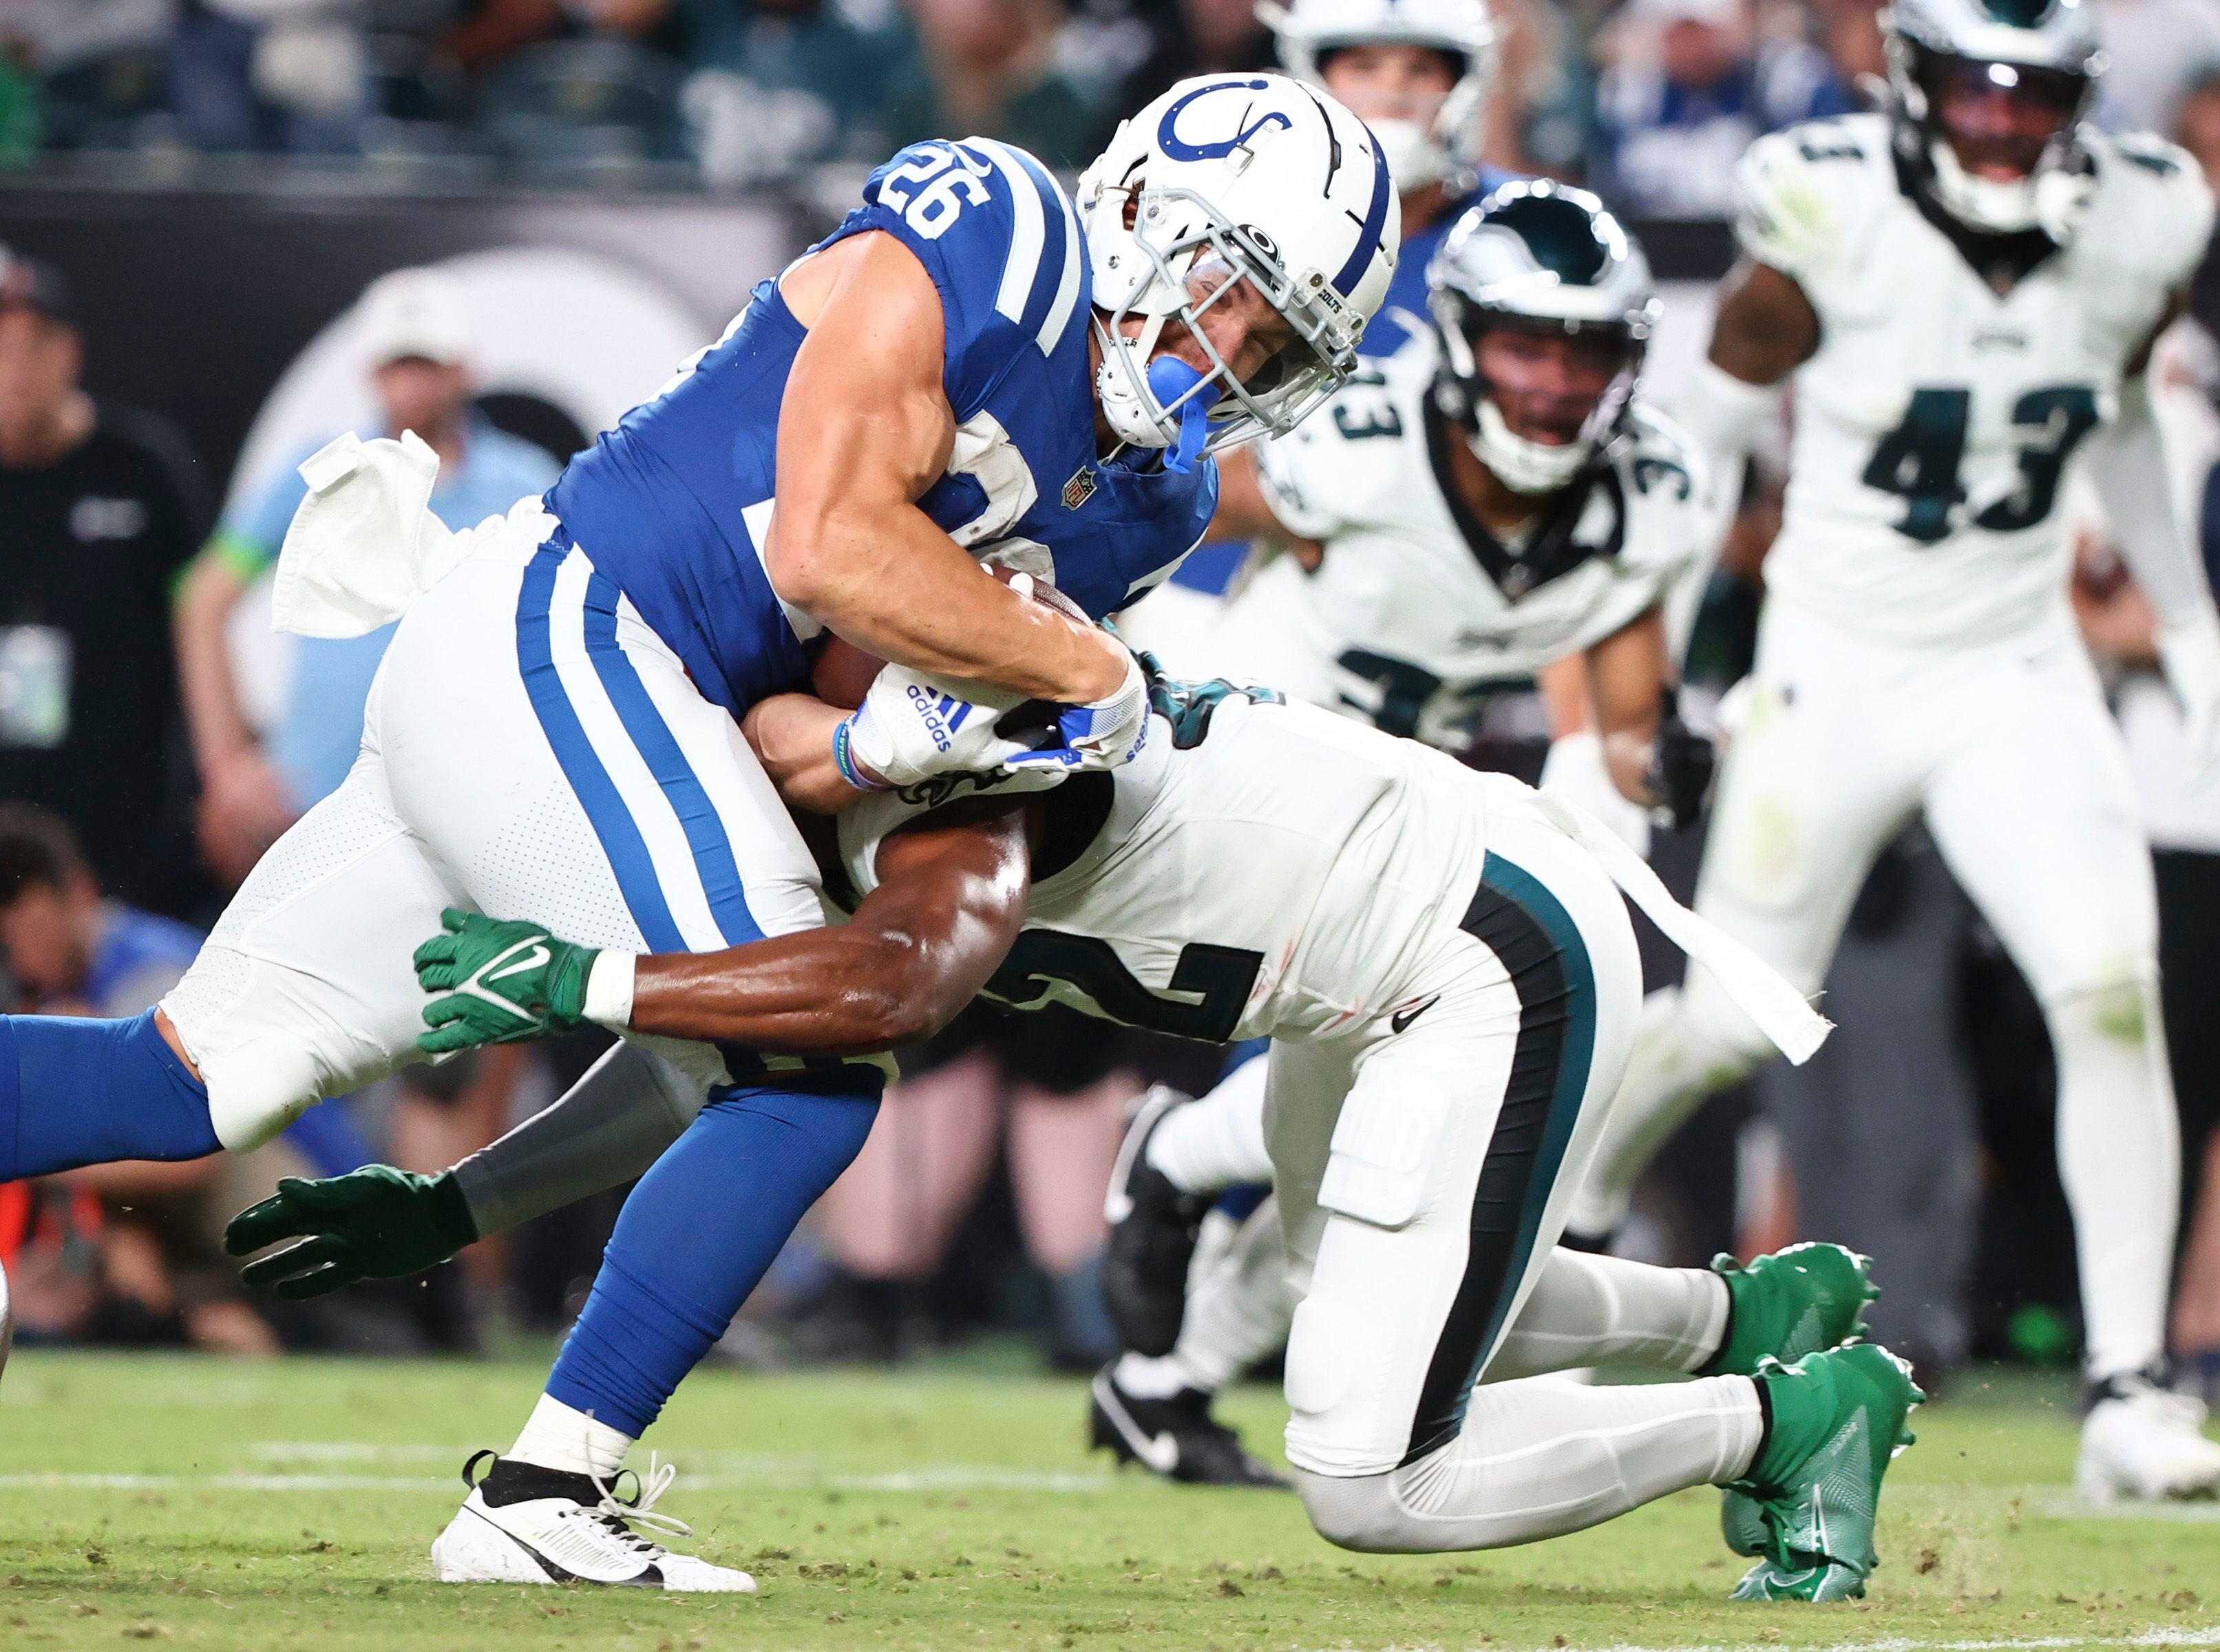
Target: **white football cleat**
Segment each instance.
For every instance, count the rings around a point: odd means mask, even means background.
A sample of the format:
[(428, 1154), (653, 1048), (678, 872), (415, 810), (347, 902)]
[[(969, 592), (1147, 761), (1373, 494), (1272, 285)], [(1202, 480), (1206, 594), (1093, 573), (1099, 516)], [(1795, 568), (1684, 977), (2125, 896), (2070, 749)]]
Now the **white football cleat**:
[[(675, 1536), (691, 1536), (690, 1528), (673, 1518), (652, 1512), (652, 1506), (675, 1478), (676, 1468), (653, 1461), (634, 1501), (619, 1500), (611, 1487), (589, 1475), (548, 1469), (481, 1451), (466, 1462), (462, 1475), (471, 1495), (430, 1549), (435, 1575), (440, 1582), (542, 1584), (570, 1581), (674, 1592), (755, 1593), (757, 1585), (750, 1574), (671, 1551), (631, 1529), (635, 1524)], [(471, 1470), (488, 1457), (495, 1460), (484, 1480), (472, 1483)]]
[(2192, 1396), (2172, 1390), (2139, 1373), (2110, 1377), (2098, 1388), (2096, 1400), (2085, 1418), (2076, 1472), (2077, 1488), (2092, 1503), (2206, 1498), (2220, 1495), (2220, 1445), (2203, 1435), (2205, 1406)]

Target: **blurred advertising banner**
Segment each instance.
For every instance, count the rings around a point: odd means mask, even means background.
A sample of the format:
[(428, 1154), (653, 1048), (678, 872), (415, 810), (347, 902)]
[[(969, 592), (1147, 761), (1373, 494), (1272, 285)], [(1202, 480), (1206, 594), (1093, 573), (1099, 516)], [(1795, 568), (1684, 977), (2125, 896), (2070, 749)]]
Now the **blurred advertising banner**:
[(574, 197), (407, 198), (282, 191), (225, 194), (0, 189), (0, 242), (58, 265), (74, 287), (86, 349), (85, 383), (97, 396), (162, 413), (183, 427), (204, 468), (212, 500), (250, 484), (332, 432), (375, 419), (349, 311), (365, 284), (389, 270), (429, 264), (451, 270), (461, 289), (473, 332), (471, 365), (494, 421), (564, 454), (654, 392), (687, 357), (718, 336), (758, 281), (775, 273), (803, 246), (798, 216), (775, 203)]

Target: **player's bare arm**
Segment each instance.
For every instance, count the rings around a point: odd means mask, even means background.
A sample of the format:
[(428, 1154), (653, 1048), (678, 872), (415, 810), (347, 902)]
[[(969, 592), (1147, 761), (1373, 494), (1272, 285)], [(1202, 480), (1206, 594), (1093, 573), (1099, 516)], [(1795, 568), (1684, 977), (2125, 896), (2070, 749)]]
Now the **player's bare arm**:
[(1018, 799), (956, 802), (889, 835), (878, 853), (880, 881), (848, 925), (712, 953), (659, 955), (641, 958), (635, 966), (630, 1026), (639, 1032), (785, 1050), (828, 1054), (868, 1053), (931, 1037), (967, 1004), (1007, 952), (1022, 921), (1031, 870), (1026, 816)]
[(973, 802), (951, 808), (890, 838), (881, 852), (885, 870), (902, 872), (867, 895), (849, 924), (761, 939), (711, 953), (641, 955), (574, 946), (535, 925), (450, 912), (446, 931), (416, 951), (418, 982), (436, 996), (426, 1008), (422, 1047), (430, 1054), (565, 1032), (587, 1021), (640, 1033), (744, 1045), (764, 1053), (840, 1057), (870, 1054), (930, 1036), (946, 1024), (988, 978), (1014, 938), (1023, 915), (1030, 865), (1023, 817), (1013, 806)]
[(1777, 385), (1817, 352), (1820, 335), (1819, 319), (1808, 297), (1793, 277), (1766, 264), (1745, 259), (1732, 269), (1720, 287), (1718, 309), (1708, 354), (1709, 362), (1749, 385)]
[(1759, 259), (1744, 256), (1730, 271), (1720, 285), (1718, 308), (1707, 353), (1672, 408), (1711, 464), (1724, 496), (1732, 498), (1739, 490), (1745, 456), (1779, 410), (1778, 386), (1817, 352), (1821, 337), (1818, 314), (1795, 278)]
[(944, 320), (939, 293), (922, 265), (889, 234), (860, 234), (814, 255), (785, 277), (781, 292), (810, 334), (797, 352), (782, 407), (777, 451), (778, 498), (765, 552), (766, 569), (781, 596), (867, 651), (919, 670), (973, 678), (1042, 698), (1082, 704), (1114, 694), (1128, 666), (1113, 640), (1002, 589), (915, 503), (946, 470), (956, 428), (943, 386)]

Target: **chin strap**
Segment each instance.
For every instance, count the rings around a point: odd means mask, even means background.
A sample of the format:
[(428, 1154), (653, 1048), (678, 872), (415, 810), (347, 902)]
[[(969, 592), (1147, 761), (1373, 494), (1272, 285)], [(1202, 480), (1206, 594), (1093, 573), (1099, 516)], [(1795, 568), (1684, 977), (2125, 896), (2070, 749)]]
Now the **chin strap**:
[(1492, 398), (1481, 400), (1477, 410), (1475, 432), (1469, 438), (1475, 455), (1502, 483), (1521, 495), (1539, 496), (1553, 493), (1568, 484), (1588, 462), (1594, 451), (1594, 443), (1584, 438), (1562, 446), (1534, 442), (1512, 433), (1497, 405)]
[(1222, 386), (1214, 382), (1204, 383), (1203, 375), (1186, 361), (1168, 355), (1151, 362), (1146, 373), (1147, 384), (1162, 408), (1178, 408), (1179, 431), (1176, 442), (1167, 446), (1163, 458), (1164, 469), (1177, 473), (1188, 474), (1202, 453), (1208, 438), (1208, 413), (1223, 395)]

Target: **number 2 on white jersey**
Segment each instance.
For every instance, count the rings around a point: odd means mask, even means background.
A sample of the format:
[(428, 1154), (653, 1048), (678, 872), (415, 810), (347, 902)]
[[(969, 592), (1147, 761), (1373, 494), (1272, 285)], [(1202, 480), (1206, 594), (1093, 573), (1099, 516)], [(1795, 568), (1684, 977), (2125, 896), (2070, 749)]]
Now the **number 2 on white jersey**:
[[(966, 204), (982, 205), (992, 197), (984, 178), (987, 168), (978, 167), (948, 145), (925, 145), (915, 158), (890, 169), (879, 185), (879, 201), (903, 213), (905, 223), (926, 240), (937, 240), (954, 224)], [(900, 184), (926, 184), (914, 196)]]

